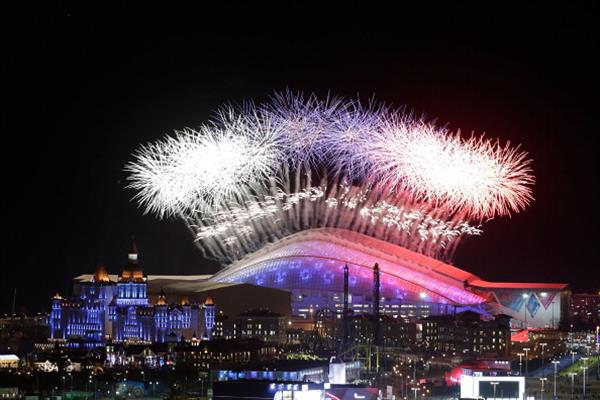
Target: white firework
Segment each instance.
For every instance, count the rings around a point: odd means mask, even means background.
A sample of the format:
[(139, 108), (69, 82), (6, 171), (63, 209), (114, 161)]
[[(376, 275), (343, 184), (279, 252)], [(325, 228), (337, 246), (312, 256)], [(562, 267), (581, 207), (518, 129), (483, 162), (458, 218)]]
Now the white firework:
[(530, 187), (534, 180), (526, 153), (510, 148), (508, 143), (503, 148), (498, 142), (472, 137), (466, 140), (462, 139), (459, 133), (453, 134), (423, 121), (388, 120), (387, 124), (380, 130), (370, 143), (369, 155), (373, 158), (373, 171), (375, 178), (399, 191), (409, 191), (419, 200), (431, 202), (437, 206), (446, 208), (451, 212), (459, 211), (473, 218), (482, 218), (506, 215), (523, 209), (532, 199)]
[(268, 128), (251, 130), (245, 120), (228, 120), (224, 127), (203, 126), (198, 130), (185, 130), (154, 144), (143, 146), (136, 156), (136, 160), (125, 167), (130, 173), (130, 187), (138, 191), (137, 198), (147, 211), (163, 217), (205, 210), (239, 193), (242, 188), (257, 184), (275, 172), (274, 161), (280, 158), (276, 138)]
[(305, 229), (332, 227), (351, 230), (394, 243), (430, 256), (448, 258), (463, 235), (480, 235), (479, 225), (468, 222), (518, 212), (532, 201), (531, 189), (534, 179), (526, 153), (488, 139), (472, 137), (466, 139), (419, 118), (373, 103), (363, 107), (360, 102), (331, 98), (324, 99), (288, 92), (274, 96), (270, 103), (259, 105), (249, 103), (238, 109), (229, 107), (218, 112), (216, 119), (196, 130), (185, 130), (155, 143), (142, 146), (128, 166), (130, 187), (137, 191), (136, 198), (146, 211), (162, 216), (180, 216), (196, 234), (197, 243), (209, 256), (226, 261), (238, 259), (268, 243)]

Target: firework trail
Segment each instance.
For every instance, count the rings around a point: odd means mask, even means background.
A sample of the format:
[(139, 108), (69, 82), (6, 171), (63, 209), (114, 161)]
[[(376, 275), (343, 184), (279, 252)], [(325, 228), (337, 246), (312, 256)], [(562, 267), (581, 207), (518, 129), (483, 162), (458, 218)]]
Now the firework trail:
[(463, 139), (460, 134), (441, 129), (423, 119), (374, 103), (366, 106), (357, 101), (335, 98), (320, 99), (313, 95), (307, 96), (286, 92), (274, 95), (269, 103), (258, 105), (248, 103), (238, 109), (226, 108), (218, 112), (215, 119), (196, 130), (184, 130), (155, 143), (142, 146), (127, 166), (129, 186), (137, 191), (135, 198), (145, 211), (163, 218), (175, 216), (182, 219), (194, 233), (197, 244), (207, 256), (226, 262), (236, 261), (269, 243), (299, 231), (327, 227), (347, 229), (394, 243), (429, 256), (447, 259), (463, 236), (482, 234), (479, 225), (483, 219), (519, 212), (532, 201), (531, 185), (535, 182), (526, 152), (489, 139), (474, 137)]

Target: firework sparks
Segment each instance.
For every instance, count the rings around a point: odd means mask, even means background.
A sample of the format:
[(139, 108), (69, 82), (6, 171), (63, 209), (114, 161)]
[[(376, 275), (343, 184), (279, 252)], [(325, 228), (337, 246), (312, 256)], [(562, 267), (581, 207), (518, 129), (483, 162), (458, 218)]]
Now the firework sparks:
[(136, 161), (131, 163), (126, 167), (130, 174), (131, 188), (138, 190), (137, 198), (147, 211), (155, 213), (161, 217), (180, 214), (195, 210), (205, 210), (238, 193), (241, 187), (255, 184), (275, 172), (274, 165), (279, 156), (278, 144), (271, 130), (255, 126), (256, 130), (250, 130), (250, 124), (238, 121), (226, 120), (225, 127), (219, 128), (204, 125), (199, 131), (186, 130), (155, 144), (144, 146), (136, 155)]
[(453, 211), (459, 210), (475, 218), (484, 218), (504, 215), (520, 211), (532, 200), (531, 189), (534, 179), (531, 173), (530, 160), (526, 159), (527, 154), (492, 141), (472, 137), (465, 141), (457, 134), (453, 135), (443, 130), (436, 130), (434, 126), (421, 122), (409, 124), (404, 120), (399, 123), (391, 123), (378, 132), (377, 138), (371, 142), (369, 154), (374, 158), (373, 169), (378, 178), (401, 191), (410, 191), (418, 198), (436, 203), (440, 207), (446, 207)]
[[(479, 226), (470, 222), (518, 212), (532, 201), (531, 187), (534, 179), (526, 153), (491, 140), (473, 137), (466, 139), (425, 121), (374, 103), (366, 107), (357, 102), (334, 98), (321, 100), (314, 96), (295, 95), (288, 92), (273, 97), (270, 103), (261, 105), (248, 104), (240, 109), (227, 108), (219, 112), (216, 119), (196, 130), (187, 130), (140, 148), (127, 168), (131, 187), (137, 191), (136, 199), (145, 210), (161, 217), (176, 215), (184, 219), (195, 233), (198, 245), (212, 257), (226, 261), (238, 259), (268, 243), (302, 230), (329, 227), (347, 229), (385, 240), (434, 257), (446, 257), (464, 235), (481, 235)], [(321, 182), (316, 186), (311, 183), (317, 177)]]

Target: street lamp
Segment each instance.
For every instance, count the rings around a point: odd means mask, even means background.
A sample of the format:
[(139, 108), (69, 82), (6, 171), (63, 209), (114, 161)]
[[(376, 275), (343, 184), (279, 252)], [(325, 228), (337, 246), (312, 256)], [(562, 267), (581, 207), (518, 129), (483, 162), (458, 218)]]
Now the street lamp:
[(414, 396), (415, 400), (417, 399), (417, 392), (421, 389), (418, 387), (414, 387), (410, 389), (414, 391)]
[(576, 363), (575, 362), (575, 355), (578, 353), (571, 351), (571, 353), (570, 353), (572, 357), (572, 364)]
[(541, 385), (541, 400), (545, 399), (544, 398), (544, 393), (545, 389), (544, 388), (544, 384), (547, 379), (548, 378), (543, 377), (541, 379), (540, 377)]
[(567, 374), (571, 377), (571, 399), (575, 398), (574, 397), (574, 379), (577, 374), (577, 373), (572, 372)]
[(585, 366), (583, 368), (583, 392), (582, 399), (585, 399), (586, 397), (586, 372), (588, 368), (589, 367)]
[(557, 381), (556, 383), (557, 375), (557, 368), (559, 363), (560, 365), (560, 361), (554, 360), (553, 359), (552, 364), (554, 364), (554, 368), (553, 387), (553, 398), (556, 399), (557, 399), (557, 394), (556, 387)]
[(540, 345), (542, 349), (541, 353), (542, 361), (542, 377), (545, 377), (544, 360), (544, 350), (547, 343), (544, 343), (546, 342), (538, 344)]
[(528, 348), (523, 348), (523, 349), (525, 352), (525, 376), (529, 375), (528, 374), (528, 352), (532, 349)]
[(522, 376), (522, 357), (526, 354), (522, 353), (517, 353), (517, 354), (519, 357), (519, 376)]
[(582, 398), (585, 399), (586, 395), (586, 374), (587, 368), (588, 370), (587, 363), (588, 357), (582, 357), (580, 358), (584, 361), (583, 372), (583, 391)]
[(496, 399), (496, 388), (499, 383), (500, 382), (490, 381), (490, 385), (494, 386), (493, 387), (493, 398)]

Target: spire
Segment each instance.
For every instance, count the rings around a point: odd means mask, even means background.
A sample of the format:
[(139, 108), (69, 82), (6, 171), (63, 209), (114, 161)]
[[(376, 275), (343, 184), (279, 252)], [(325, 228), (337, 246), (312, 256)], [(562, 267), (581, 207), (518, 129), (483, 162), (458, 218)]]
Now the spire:
[(137, 247), (135, 241), (135, 240), (132, 236), (132, 240), (128, 253), (128, 259), (129, 263), (132, 263), (137, 264), (138, 260), (138, 252)]
[(156, 302), (156, 305), (159, 306), (166, 306), (167, 304), (166, 297), (163, 288), (161, 288), (161, 290)]
[(346, 351), (349, 334), (349, 326), (348, 322), (349, 314), (349, 269), (346, 263), (343, 269), (344, 275), (344, 281), (343, 304), (343, 324), (344, 334), (342, 342), (342, 351)]
[(373, 329), (374, 333), (374, 344), (379, 347), (380, 344), (380, 333), (379, 328), (380, 310), (380, 272), (378, 263), (375, 263), (373, 270), (373, 323), (374, 325)]
[(132, 236), (132, 241), (128, 253), (128, 261), (121, 274), (119, 280), (124, 281), (132, 280), (138, 282), (142, 282), (145, 278), (142, 270), (138, 263), (138, 252), (136, 244)]

